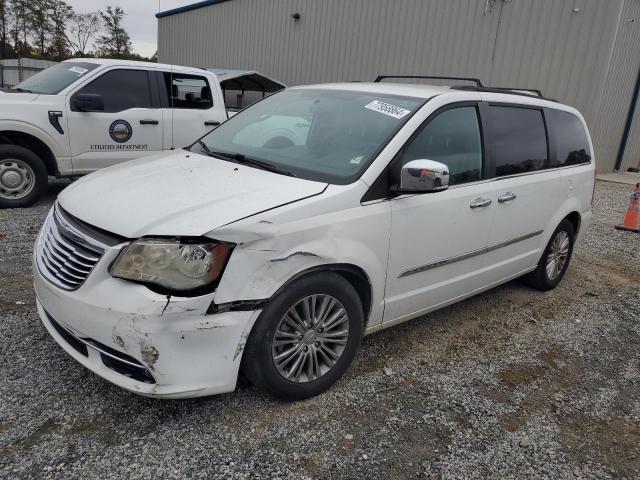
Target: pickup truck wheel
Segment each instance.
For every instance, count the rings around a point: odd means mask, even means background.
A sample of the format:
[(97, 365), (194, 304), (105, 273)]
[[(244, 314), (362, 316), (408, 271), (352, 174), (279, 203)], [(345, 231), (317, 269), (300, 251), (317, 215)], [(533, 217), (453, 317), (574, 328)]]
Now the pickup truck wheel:
[(297, 280), (267, 304), (259, 317), (247, 342), (243, 364), (243, 370), (247, 378), (256, 386), (284, 400), (297, 400), (314, 396), (326, 390), (339, 379), (349, 366), (358, 349), (362, 337), (364, 316), (360, 298), (352, 285), (338, 274), (331, 272), (318, 272)]
[(573, 225), (565, 218), (559, 225), (552, 235), (550, 241), (545, 249), (536, 269), (524, 277), (525, 283), (534, 288), (543, 291), (551, 290), (557, 286), (564, 276), (569, 264), (573, 250), (575, 233)]
[(48, 175), (44, 164), (39, 157), (29, 150), (23, 147), (15, 145), (0, 145), (0, 208), (26, 207), (34, 203), (46, 189), (48, 180)]

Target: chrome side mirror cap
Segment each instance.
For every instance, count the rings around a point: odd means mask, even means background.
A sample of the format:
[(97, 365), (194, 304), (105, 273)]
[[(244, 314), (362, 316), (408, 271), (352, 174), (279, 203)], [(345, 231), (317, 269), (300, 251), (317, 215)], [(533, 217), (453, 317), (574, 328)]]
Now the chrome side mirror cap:
[(395, 190), (399, 193), (424, 193), (441, 191), (448, 189), (450, 176), (448, 167), (444, 164), (432, 160), (424, 159), (417, 159), (408, 162), (401, 167), (400, 184)]

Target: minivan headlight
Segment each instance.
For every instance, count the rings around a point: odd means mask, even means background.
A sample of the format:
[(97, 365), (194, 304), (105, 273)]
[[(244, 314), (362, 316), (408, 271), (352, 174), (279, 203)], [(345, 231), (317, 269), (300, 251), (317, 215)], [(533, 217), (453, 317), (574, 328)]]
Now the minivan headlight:
[(144, 283), (151, 283), (175, 291), (193, 290), (216, 282), (220, 277), (232, 250), (233, 245), (215, 242), (199, 243), (182, 243), (178, 240), (140, 239), (132, 243), (121, 252), (111, 268), (111, 276)]

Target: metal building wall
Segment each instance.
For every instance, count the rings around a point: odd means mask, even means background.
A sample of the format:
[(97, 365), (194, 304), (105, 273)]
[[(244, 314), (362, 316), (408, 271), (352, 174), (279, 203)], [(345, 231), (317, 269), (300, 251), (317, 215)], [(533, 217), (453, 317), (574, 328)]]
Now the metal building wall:
[[(613, 171), (619, 150), (640, 65), (640, 0), (623, 0), (618, 9), (618, 27), (612, 30), (614, 35), (609, 62), (604, 70), (607, 74), (602, 88), (603, 94), (595, 118), (591, 118), (589, 123), (598, 160), (598, 172), (605, 172)], [(625, 165), (632, 163), (634, 152), (640, 151), (640, 135), (629, 136), (621, 170), (626, 170)], [(638, 122), (636, 121), (636, 132), (638, 132)]]
[(628, 142), (624, 154), (623, 161), (621, 165), (620, 171), (628, 171), (629, 168), (640, 169), (640, 101), (639, 99), (635, 112), (628, 139)]
[[(379, 74), (439, 74), (480, 77), (486, 84), (497, 86), (540, 88), (549, 96), (579, 108), (586, 117), (594, 138), (599, 172), (611, 171), (614, 165), (640, 60), (640, 0), (278, 0), (234, 0), (159, 19), (159, 60), (168, 63), (213, 67), (257, 69), (290, 85), (345, 80), (372, 80)], [(640, 151), (640, 135), (630, 138), (627, 151)], [(302, 18), (297, 21), (290, 16), (298, 12)]]
[(20, 59), (0, 59), (0, 87), (13, 87), (22, 81), (51, 66), (56, 64), (57, 62), (36, 59), (22, 58)]

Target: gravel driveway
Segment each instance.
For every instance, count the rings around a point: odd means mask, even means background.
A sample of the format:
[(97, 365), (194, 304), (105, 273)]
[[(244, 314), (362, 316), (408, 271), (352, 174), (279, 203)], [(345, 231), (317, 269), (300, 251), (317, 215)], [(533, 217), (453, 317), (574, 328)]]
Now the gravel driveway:
[(285, 403), (269, 398), (243, 381), (235, 393), (197, 400), (161, 401), (138, 397), (107, 383), (75, 362), (53, 342), (37, 317), (31, 283), (30, 258), (34, 238), (55, 195), (66, 185), (63, 181), (50, 186), (50, 196), (32, 209), (0, 211), (0, 451), (0, 478), (488, 478), (639, 478), (640, 467), (640, 235), (616, 231), (612, 226), (620, 222), (627, 205), (628, 186), (598, 183), (594, 224), (583, 244), (578, 245), (566, 278), (555, 291), (540, 294), (516, 281), (440, 311), (366, 338), (351, 370), (328, 393), (303, 402)]

